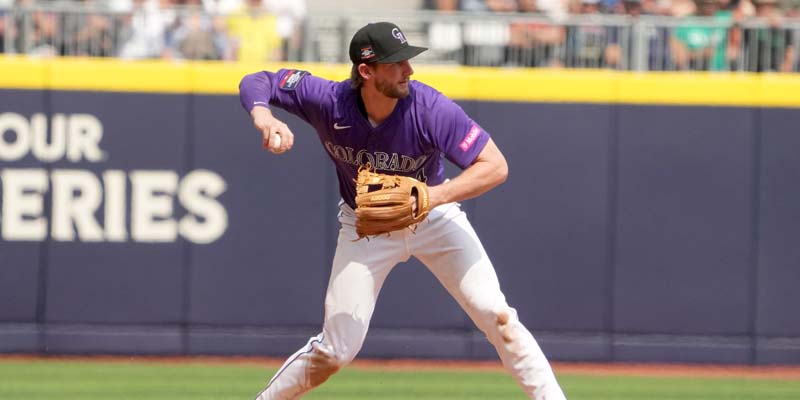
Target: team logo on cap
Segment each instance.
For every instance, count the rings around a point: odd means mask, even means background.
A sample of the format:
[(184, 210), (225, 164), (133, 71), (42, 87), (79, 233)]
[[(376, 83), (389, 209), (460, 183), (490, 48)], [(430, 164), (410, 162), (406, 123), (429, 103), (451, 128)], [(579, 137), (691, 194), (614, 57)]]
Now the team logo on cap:
[(406, 43), (407, 41), (406, 37), (404, 35), (399, 29), (400, 28), (393, 28), (392, 31), (392, 36), (399, 40), (402, 44)]
[(366, 60), (375, 57), (375, 54), (371, 46), (361, 48), (361, 52), (360, 52), (362, 60)]

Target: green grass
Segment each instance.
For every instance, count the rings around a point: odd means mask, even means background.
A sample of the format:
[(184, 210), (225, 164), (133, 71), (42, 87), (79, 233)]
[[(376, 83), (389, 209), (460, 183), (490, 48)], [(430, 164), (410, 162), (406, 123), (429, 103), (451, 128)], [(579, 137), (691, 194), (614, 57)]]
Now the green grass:
[[(270, 377), (274, 370), (253, 365), (214, 365), (131, 362), (40, 360), (0, 360), (0, 400), (88, 400), (98, 399), (119, 400), (214, 400), (253, 399)], [(526, 398), (510, 377), (502, 372), (445, 370), (417, 372), (380, 369), (368, 370), (353, 368), (342, 371), (304, 400), (359, 400), (374, 399), (387, 400), (498, 399), (509, 400)], [(800, 381), (758, 379), (597, 376), (562, 374), (559, 379), (570, 400), (644, 399), (649, 400), (795, 400), (800, 399)]]

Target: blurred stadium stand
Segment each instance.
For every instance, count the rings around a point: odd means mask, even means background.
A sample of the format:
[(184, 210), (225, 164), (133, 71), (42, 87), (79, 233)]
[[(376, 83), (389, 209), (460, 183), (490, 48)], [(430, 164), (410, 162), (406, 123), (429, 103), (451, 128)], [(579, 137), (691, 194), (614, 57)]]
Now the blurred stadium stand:
[(575, 0), (567, 12), (547, 10), (530, 1), (421, 1), (395, 2), (348, 0), (331, 3), (320, 0), (298, 1), (246, 0), (180, 0), (159, 2), (151, 0), (115, 0), (103, 2), (6, 0), (0, 1), (0, 52), (48, 56), (199, 59), (266, 62), (279, 60), (298, 61), (347, 62), (347, 44), (354, 31), (367, 22), (389, 19), (401, 26), (411, 41), (431, 48), (419, 57), (417, 62), (485, 66), (600, 68), (627, 70), (700, 70), (729, 71), (798, 71), (800, 48), (800, 19), (776, 7), (776, 0), (740, 0), (734, 8), (715, 0), (697, 0), (686, 7), (676, 5), (687, 3), (674, 0), (667, 9), (650, 8), (651, 0)]

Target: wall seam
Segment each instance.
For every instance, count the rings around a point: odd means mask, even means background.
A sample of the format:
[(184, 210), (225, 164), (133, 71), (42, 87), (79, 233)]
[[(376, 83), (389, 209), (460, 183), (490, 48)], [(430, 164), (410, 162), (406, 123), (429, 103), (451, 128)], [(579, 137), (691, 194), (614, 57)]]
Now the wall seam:
[(610, 130), (608, 140), (607, 182), (606, 239), (606, 258), (605, 263), (607, 296), (606, 301), (606, 318), (605, 329), (609, 339), (609, 360), (616, 360), (615, 347), (616, 325), (615, 321), (616, 273), (617, 216), (619, 156), (619, 131), (620, 105), (614, 103), (611, 108)]
[[(35, 318), (37, 329), (37, 347), (40, 352), (47, 353), (48, 348), (47, 339), (47, 332), (48, 332), (46, 319), (49, 284), (50, 258), (50, 251), (52, 244), (50, 224), (52, 224), (52, 192), (49, 187), (49, 180), (52, 170), (52, 162), (42, 162), (48, 178), (48, 187), (43, 196), (44, 209), (43, 214), (48, 222), (46, 226), (47, 231), (45, 235), (45, 239), (40, 243), (39, 250), (39, 259)], [(51, 122), (53, 109), (52, 100), (52, 90), (48, 89), (43, 89), (43, 110)]]
[(752, 178), (751, 179), (752, 185), (751, 194), (752, 198), (751, 235), (751, 245), (750, 254), (751, 274), (750, 301), (751, 309), (750, 331), (751, 337), (751, 357), (750, 362), (754, 365), (758, 363), (758, 312), (759, 272), (760, 223), (761, 177), (761, 153), (763, 137), (762, 126), (762, 114), (763, 110), (760, 108), (755, 108), (753, 122)]
[[(189, 355), (190, 349), (189, 337), (190, 329), (191, 297), (191, 290), (193, 254), (193, 246), (191, 242), (184, 237), (182, 247), (183, 258), (182, 269), (182, 298), (180, 327), (181, 345), (181, 353), (185, 355)], [(186, 94), (185, 122), (186, 130), (184, 152), (184, 175), (190, 172), (195, 164), (194, 155), (194, 148), (195, 142), (194, 137), (195, 131), (193, 114), (195, 97), (193, 93)]]

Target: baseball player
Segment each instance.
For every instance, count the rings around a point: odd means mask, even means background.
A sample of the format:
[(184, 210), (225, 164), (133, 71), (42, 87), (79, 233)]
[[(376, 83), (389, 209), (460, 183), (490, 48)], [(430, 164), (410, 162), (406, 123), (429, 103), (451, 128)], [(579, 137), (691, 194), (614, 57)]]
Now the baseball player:
[[(280, 107), (296, 115), (314, 127), (337, 172), (341, 197), (339, 215), (340, 231), (325, 300), (325, 314), (322, 331), (286, 361), (256, 399), (296, 399), (326, 381), (330, 376), (353, 360), (364, 341), (379, 293), (387, 276), (396, 264), (415, 256), (427, 266), (493, 344), (503, 363), (531, 399), (566, 399), (546, 358), (532, 335), (518, 320), (516, 311), (508, 305), (500, 288), (495, 270), (459, 202), (481, 195), (504, 181), (509, 173), (504, 156), (486, 132), (452, 101), (431, 87), (410, 79), (414, 71), (408, 60), (427, 49), (409, 44), (403, 32), (393, 23), (381, 22), (364, 26), (352, 38), (348, 51), (352, 62), (351, 79), (340, 82), (325, 80), (301, 70), (283, 69), (276, 72), (263, 71), (245, 76), (240, 83), (240, 101), (252, 118), (254, 126), (263, 135), (262, 146), (278, 155), (293, 148), (293, 134), (287, 125), (273, 116), (269, 107)], [(365, 165), (387, 174), (414, 178), (427, 184), (426, 205), (430, 211), (426, 219), (413, 227), (360, 239), (362, 233), (356, 231), (356, 179)], [(443, 176), (443, 156), (464, 170), (449, 181)]]

